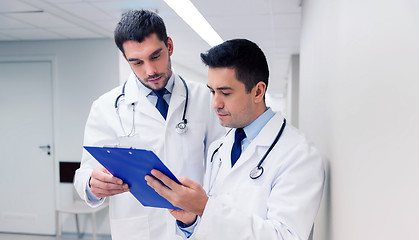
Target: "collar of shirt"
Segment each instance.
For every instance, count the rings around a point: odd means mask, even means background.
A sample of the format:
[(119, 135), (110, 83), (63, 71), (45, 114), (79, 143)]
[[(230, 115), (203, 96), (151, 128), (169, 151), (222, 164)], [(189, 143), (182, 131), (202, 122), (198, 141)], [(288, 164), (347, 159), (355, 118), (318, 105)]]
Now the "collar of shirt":
[[(146, 96), (147, 99), (154, 105), (156, 105), (158, 99), (154, 92), (139, 81), (137, 77), (137, 85), (139, 89), (140, 94)], [(175, 75), (173, 71), (172, 70), (172, 74), (167, 83), (165, 87), (167, 91), (164, 96), (163, 98), (164, 98), (168, 105), (170, 105), (170, 100), (172, 91), (173, 91), (175, 81)]]
[(273, 109), (269, 108), (255, 120), (250, 124), (244, 128), (245, 134), (246, 132), (246, 137), (242, 142), (242, 151), (244, 151), (252, 141), (259, 133), (263, 128), (275, 114), (272, 110)]

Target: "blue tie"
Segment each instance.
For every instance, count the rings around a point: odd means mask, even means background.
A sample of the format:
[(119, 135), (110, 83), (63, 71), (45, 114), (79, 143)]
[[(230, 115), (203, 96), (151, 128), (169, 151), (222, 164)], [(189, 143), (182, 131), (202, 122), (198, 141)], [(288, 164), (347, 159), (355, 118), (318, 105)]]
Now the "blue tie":
[(166, 92), (166, 90), (164, 87), (163, 89), (157, 90), (153, 90), (153, 92), (157, 95), (158, 99), (156, 105), (156, 107), (163, 117), (165, 120), (166, 118), (168, 109), (168, 105), (166, 101), (165, 101), (163, 97)]
[(246, 135), (243, 129), (244, 128), (237, 128), (235, 132), (235, 141), (232, 148), (231, 155), (231, 164), (232, 168), (233, 166), (241, 155), (241, 143), (244, 138), (246, 138)]

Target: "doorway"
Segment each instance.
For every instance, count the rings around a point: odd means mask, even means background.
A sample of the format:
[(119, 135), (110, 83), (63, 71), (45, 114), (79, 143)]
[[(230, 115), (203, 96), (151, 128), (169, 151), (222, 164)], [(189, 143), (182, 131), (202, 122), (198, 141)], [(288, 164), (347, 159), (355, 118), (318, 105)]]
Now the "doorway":
[(0, 132), (2, 136), (0, 140), (0, 188), (2, 192), (0, 200), (0, 232), (5, 232), (39, 234), (55, 234), (55, 167), (53, 155), (52, 74), (52, 61), (45, 60), (17, 61), (0, 60), (0, 110), (1, 114), (0, 123)]

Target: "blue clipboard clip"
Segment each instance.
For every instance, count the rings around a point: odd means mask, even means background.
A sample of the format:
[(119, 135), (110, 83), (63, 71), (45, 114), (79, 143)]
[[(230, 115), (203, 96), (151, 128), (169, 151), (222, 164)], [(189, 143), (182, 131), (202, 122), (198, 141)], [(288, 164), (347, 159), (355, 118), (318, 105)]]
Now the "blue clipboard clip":
[(181, 209), (174, 206), (167, 200), (158, 194), (154, 189), (147, 185), (147, 183), (144, 178), (147, 175), (151, 175), (151, 169), (157, 169), (179, 184), (181, 184), (175, 176), (167, 167), (152, 151), (141, 149), (114, 147), (100, 147), (84, 146), (85, 149), (101, 164), (114, 176), (120, 178), (130, 186), (130, 191), (133, 195), (143, 206), (150, 207), (173, 209)]

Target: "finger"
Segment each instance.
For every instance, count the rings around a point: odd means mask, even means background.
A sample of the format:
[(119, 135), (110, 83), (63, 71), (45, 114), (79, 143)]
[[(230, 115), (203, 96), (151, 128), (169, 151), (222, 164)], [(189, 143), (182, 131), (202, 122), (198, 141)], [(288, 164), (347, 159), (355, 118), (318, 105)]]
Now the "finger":
[(117, 190), (109, 190), (95, 189), (93, 190), (92, 188), (92, 193), (96, 196), (100, 198), (113, 196), (116, 195), (121, 194), (126, 192), (127, 191)]
[(172, 191), (171, 189), (164, 185), (159, 181), (155, 178), (152, 176), (146, 175), (145, 177), (145, 181), (146, 179), (148, 185), (154, 189), (158, 194), (165, 198), (170, 202), (171, 201)]
[(100, 182), (97, 184), (93, 184), (91, 187), (92, 192), (97, 196), (100, 197), (112, 196), (118, 194), (129, 191), (130, 189), (128, 185), (126, 183), (122, 185), (108, 184), (104, 184)]
[(195, 189), (199, 186), (202, 186), (199, 183), (187, 177), (183, 176), (179, 178), (180, 183), (186, 187)]
[(95, 169), (92, 173), (92, 178), (103, 182), (117, 184), (123, 184), (123, 183), (122, 179), (115, 177), (111, 174), (104, 168), (99, 168), (101, 169)]
[(166, 186), (175, 191), (181, 186), (177, 183), (161, 172), (155, 169), (154, 168), (151, 172), (152, 175), (164, 183)]
[(179, 213), (177, 212), (181, 211), (183, 210), (174, 209), (168, 209), (169, 211), (169, 213), (174, 214)]
[(129, 188), (128, 184), (125, 183), (121, 184), (116, 184), (108, 182), (103, 181), (99, 179), (92, 177), (91, 182), (90, 180), (90, 185), (92, 189), (92, 190), (96, 188), (98, 189), (109, 190), (118, 190), (125, 191), (129, 190)]
[(146, 175), (145, 178), (146, 181), (149, 186), (151, 187), (155, 190), (164, 188), (169, 189), (165, 186), (159, 181), (154, 177), (149, 175)]
[(103, 168), (103, 171), (108, 174), (111, 175), (113, 175), (105, 168)]
[(116, 190), (108, 190), (106, 191), (95, 191), (93, 192), (96, 196), (100, 198), (112, 196), (123, 193), (126, 191)]
[(122, 185), (123, 184), (123, 180), (119, 178), (112, 176), (114, 175), (106, 174), (102, 174), (98, 176), (98, 180), (99, 178), (101, 181), (109, 183)]

